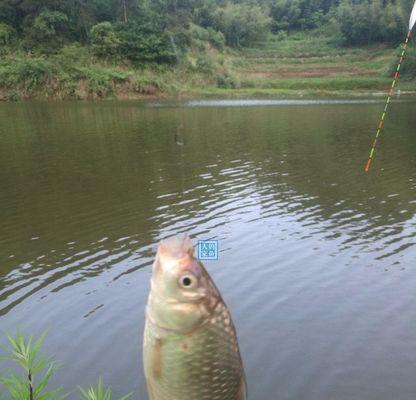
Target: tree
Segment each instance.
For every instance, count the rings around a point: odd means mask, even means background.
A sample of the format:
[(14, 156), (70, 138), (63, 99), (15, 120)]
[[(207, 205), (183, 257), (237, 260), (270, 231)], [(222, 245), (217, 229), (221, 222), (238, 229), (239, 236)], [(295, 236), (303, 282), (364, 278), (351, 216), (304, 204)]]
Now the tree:
[(343, 0), (338, 7), (337, 12), (336, 19), (347, 45), (366, 44), (374, 42), (397, 42), (402, 38), (406, 29), (406, 24), (402, 7), (399, 3), (388, 0), (368, 0), (359, 3), (352, 0)]
[(25, 21), (26, 25), (24, 29), (25, 39), (25, 47), (30, 50), (37, 48), (42, 52), (47, 53), (51, 53), (60, 48), (63, 42), (65, 31), (67, 27), (68, 19), (67, 15), (62, 12), (45, 9), (34, 17), (28, 16)]
[(115, 31), (113, 26), (110, 22), (106, 21), (93, 26), (91, 30), (91, 42), (92, 48), (95, 54), (100, 57), (105, 57), (105, 58), (114, 56), (119, 52), (120, 41)]
[(217, 10), (215, 18), (216, 22), (215, 21), (216, 28), (224, 34), (227, 44), (234, 47), (247, 46), (251, 46), (260, 41), (265, 39), (270, 29), (271, 20), (260, 6), (254, 6), (243, 4), (227, 4), (226, 6)]
[(175, 53), (168, 37), (164, 31), (150, 22), (146, 24), (142, 24), (135, 22), (128, 22), (127, 24), (123, 23), (116, 26), (117, 35), (120, 41), (120, 54), (125, 57), (133, 61), (150, 61), (155, 62), (170, 63), (175, 61)]

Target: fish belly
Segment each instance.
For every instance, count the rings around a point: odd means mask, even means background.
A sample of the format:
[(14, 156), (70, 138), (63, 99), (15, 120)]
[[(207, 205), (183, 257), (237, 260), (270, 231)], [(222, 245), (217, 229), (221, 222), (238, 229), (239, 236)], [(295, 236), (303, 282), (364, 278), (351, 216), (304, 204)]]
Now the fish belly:
[(162, 339), (155, 339), (150, 326), (146, 323), (143, 352), (145, 373), (150, 400), (245, 400), (245, 391), (244, 372), (233, 325), (224, 326), (214, 319), (191, 334), (185, 335), (168, 335)]

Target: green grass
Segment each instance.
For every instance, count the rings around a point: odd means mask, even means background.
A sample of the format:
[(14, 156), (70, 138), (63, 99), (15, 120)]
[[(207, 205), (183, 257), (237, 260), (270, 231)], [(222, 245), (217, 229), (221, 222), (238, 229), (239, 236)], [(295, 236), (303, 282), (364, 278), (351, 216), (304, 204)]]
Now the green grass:
[(385, 78), (371, 78), (367, 77), (363, 79), (359, 78), (338, 77), (336, 78), (323, 78), (293, 79), (258, 79), (248, 80), (241, 83), (244, 87), (264, 89), (275, 89), (298, 90), (324, 90), (328, 91), (363, 90), (381, 90), (386, 89), (389, 82), (389, 80)]
[[(338, 48), (330, 38), (313, 34), (296, 33), (288, 36), (272, 36), (261, 47), (236, 50), (227, 49), (221, 52), (204, 43), (192, 47), (179, 66), (135, 65), (119, 61), (105, 61), (94, 58), (88, 49), (79, 45), (71, 45), (63, 48), (60, 53), (49, 57), (36, 57), (10, 51), (2, 56), (0, 63), (0, 100), (51, 99), (95, 99), (118, 98), (122, 99), (145, 98), (150, 96), (165, 97), (181, 96), (185, 97), (218, 96), (224, 97), (293, 96), (313, 95), (350, 96), (385, 92), (391, 80), (390, 71), (397, 59), (397, 49), (380, 45), (350, 48)], [(396, 88), (414, 92), (416, 87), (402, 78)]]

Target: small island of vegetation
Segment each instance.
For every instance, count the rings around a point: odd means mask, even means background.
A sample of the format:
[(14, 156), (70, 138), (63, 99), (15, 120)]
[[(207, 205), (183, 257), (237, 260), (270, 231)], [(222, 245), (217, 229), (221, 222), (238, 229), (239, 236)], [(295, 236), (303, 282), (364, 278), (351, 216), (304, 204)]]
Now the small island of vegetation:
[[(137, 98), (149, 96), (200, 96), (235, 97), (350, 94), (357, 95), (386, 91), (406, 29), (412, 1), (404, 0), (112, 0), (0, 0), (0, 100), (57, 99)], [(402, 71), (405, 79), (400, 84), (401, 91), (415, 90), (413, 79), (416, 75), (416, 51), (412, 44)]]

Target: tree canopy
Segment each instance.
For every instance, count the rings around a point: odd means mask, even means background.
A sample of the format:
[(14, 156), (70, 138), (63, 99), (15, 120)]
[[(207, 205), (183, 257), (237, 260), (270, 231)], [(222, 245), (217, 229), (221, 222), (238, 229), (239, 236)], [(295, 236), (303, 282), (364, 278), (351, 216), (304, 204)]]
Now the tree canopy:
[(375, 42), (397, 42), (403, 36), (413, 0), (0, 0), (0, 46), (14, 46), (33, 53), (54, 53), (66, 44), (77, 43), (90, 46), (96, 57), (119, 57), (141, 62), (174, 62), (178, 57), (178, 53), (190, 45), (190, 38), (195, 32), (195, 26), (202, 28), (213, 46), (222, 47), (226, 44), (233, 47), (253, 46), (265, 39), (269, 32), (305, 30), (319, 28), (336, 30), (342, 42), (346, 45), (365, 44)]

